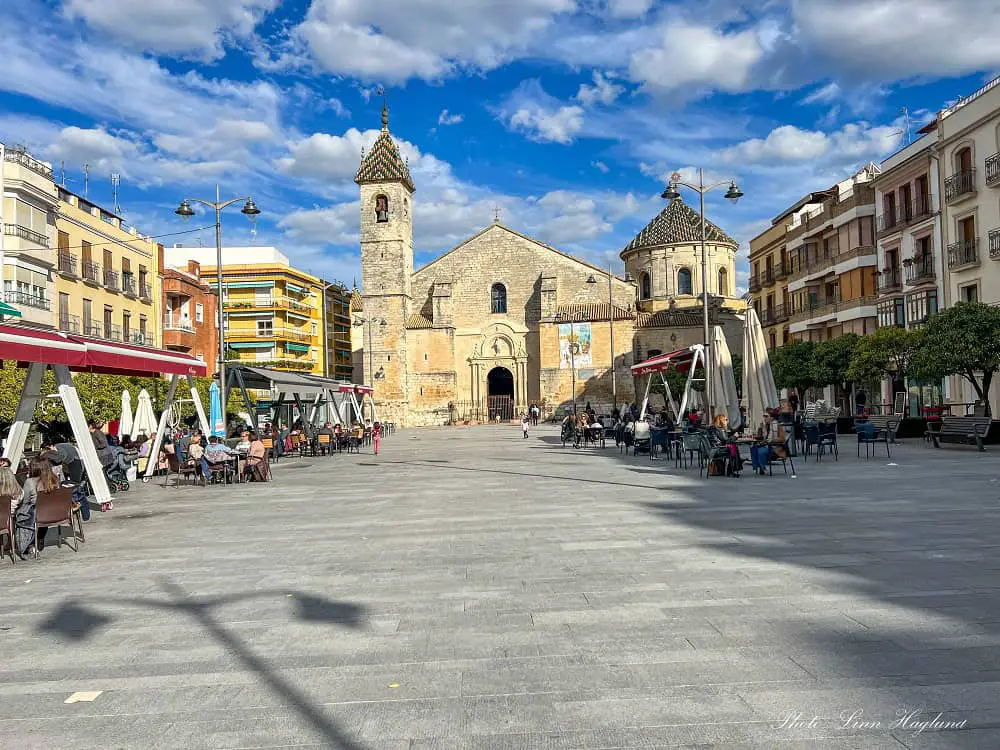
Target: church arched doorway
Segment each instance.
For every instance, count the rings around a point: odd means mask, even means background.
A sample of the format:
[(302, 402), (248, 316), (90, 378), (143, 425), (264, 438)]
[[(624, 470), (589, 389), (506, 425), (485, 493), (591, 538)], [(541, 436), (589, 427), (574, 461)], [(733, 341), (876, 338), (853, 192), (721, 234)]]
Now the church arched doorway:
[(510, 370), (504, 367), (495, 367), (487, 374), (488, 414), (490, 420), (510, 420), (514, 418), (515, 400), (515, 388), (514, 377)]

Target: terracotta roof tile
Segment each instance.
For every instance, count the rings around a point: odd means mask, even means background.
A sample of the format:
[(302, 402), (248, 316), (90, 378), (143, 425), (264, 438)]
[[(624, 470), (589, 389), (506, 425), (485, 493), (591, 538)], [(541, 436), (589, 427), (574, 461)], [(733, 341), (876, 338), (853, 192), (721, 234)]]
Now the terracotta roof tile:
[(384, 124), (381, 132), (371, 149), (364, 156), (355, 177), (355, 182), (359, 185), (371, 183), (394, 182), (401, 182), (412, 191), (416, 190), (409, 171), (408, 165), (401, 156), (389, 132), (387, 124)]
[(407, 329), (428, 329), (433, 328), (433, 321), (418, 313), (417, 314), (413, 314), (407, 319), (404, 327)]
[[(557, 317), (562, 317), (567, 320), (582, 321), (609, 321), (612, 307), (609, 303), (577, 303), (561, 305), (557, 308)], [(614, 320), (629, 320), (634, 318), (635, 314), (631, 310), (617, 306), (614, 306)]]
[[(701, 221), (699, 213), (684, 203), (682, 199), (675, 198), (644, 228), (636, 236), (625, 248), (622, 253), (645, 248), (679, 244), (687, 244), (701, 241)], [(714, 243), (729, 244), (738, 247), (737, 242), (711, 221), (706, 221), (706, 231), (707, 241)]]
[(352, 312), (363, 312), (363, 300), (362, 296), (356, 287), (352, 292), (350, 300), (350, 308)]
[(698, 327), (703, 324), (703, 317), (700, 309), (693, 311), (661, 311), (653, 313), (642, 312), (637, 315), (636, 328), (667, 328)]

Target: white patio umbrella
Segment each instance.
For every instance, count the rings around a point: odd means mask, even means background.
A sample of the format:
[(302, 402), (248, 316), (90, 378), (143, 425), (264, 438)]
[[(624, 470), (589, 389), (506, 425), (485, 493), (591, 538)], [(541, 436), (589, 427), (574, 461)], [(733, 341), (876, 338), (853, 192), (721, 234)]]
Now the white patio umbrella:
[(780, 406), (761, 325), (753, 307), (748, 307), (745, 319), (744, 338), (743, 385), (743, 400), (746, 407), (748, 425), (752, 430), (762, 423), (765, 411), (776, 409)]
[(722, 327), (716, 326), (714, 330), (711, 354), (713, 361), (711, 366), (713, 385), (712, 392), (715, 400), (716, 414), (726, 414), (729, 425), (736, 426), (740, 421), (739, 400), (733, 369), (731, 354)]
[(138, 396), (134, 422), (132, 427), (135, 436), (142, 434), (151, 438), (156, 432), (158, 424), (157, 419), (152, 406), (151, 399), (146, 389), (142, 389)]
[(126, 435), (132, 436), (133, 424), (133, 415), (131, 405), (131, 396), (127, 389), (123, 391), (121, 401), (121, 413), (119, 421), (118, 434), (119, 439)]

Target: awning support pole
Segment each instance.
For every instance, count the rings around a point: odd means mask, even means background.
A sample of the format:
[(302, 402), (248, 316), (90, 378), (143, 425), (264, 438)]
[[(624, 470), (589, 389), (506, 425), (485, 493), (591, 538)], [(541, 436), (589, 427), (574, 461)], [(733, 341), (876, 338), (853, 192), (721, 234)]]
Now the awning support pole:
[(159, 460), (159, 455), (166, 429), (166, 424), (170, 410), (173, 404), (177, 385), (179, 381), (180, 376), (176, 374), (172, 375), (166, 399), (163, 405), (160, 417), (152, 446), (148, 455), (146, 469), (144, 475), (145, 479), (152, 477), (156, 470)]
[[(207, 436), (211, 434), (211, 429), (208, 422), (201, 399), (192, 376), (188, 375), (187, 380), (190, 390), (191, 395), (201, 427), (202, 433), (207, 441)], [(224, 417), (225, 407), (223, 404), (222, 408)], [(228, 437), (224, 435), (223, 438)]]
[(660, 374), (665, 390), (668, 404), (673, 412), (675, 420), (679, 418), (679, 414), (676, 403), (669, 385), (662, 371), (661, 370)]
[(645, 392), (639, 417), (639, 421), (642, 421), (645, 417), (648, 405), (649, 395), (650, 389), (652, 382), (653, 378), (651, 374), (647, 381)]
[[(47, 366), (45, 363), (29, 363), (14, 421), (10, 429), (4, 448), (4, 456), (10, 460), (15, 472), (22, 458), (24, 445), (33, 419), (35, 409), (40, 395), (42, 379)], [(89, 433), (87, 437), (89, 442)]]
[(68, 417), (87, 476), (96, 501), (103, 505), (112, 501), (110, 490), (92, 439), (88, 427), (69, 368), (65, 365), (53, 365), (53, 370), (58, 387), (59, 394)]
[(229, 390), (234, 379), (238, 386), (242, 396), (243, 402), (251, 419), (254, 432), (259, 432), (257, 412), (255, 404), (251, 403), (240, 368), (237, 367), (228, 369), (228, 378), (230, 382)]

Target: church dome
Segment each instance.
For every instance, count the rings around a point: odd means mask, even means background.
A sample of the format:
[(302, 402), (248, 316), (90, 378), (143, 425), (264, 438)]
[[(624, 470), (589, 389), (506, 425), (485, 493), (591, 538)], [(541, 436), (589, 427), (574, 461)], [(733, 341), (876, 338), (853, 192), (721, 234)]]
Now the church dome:
[[(621, 253), (622, 257), (631, 252), (647, 248), (700, 243), (702, 238), (700, 213), (685, 204), (681, 198), (674, 198), (662, 211), (639, 232)], [(706, 242), (718, 245), (731, 245), (735, 251), (739, 244), (719, 227), (710, 221), (706, 221)]]

